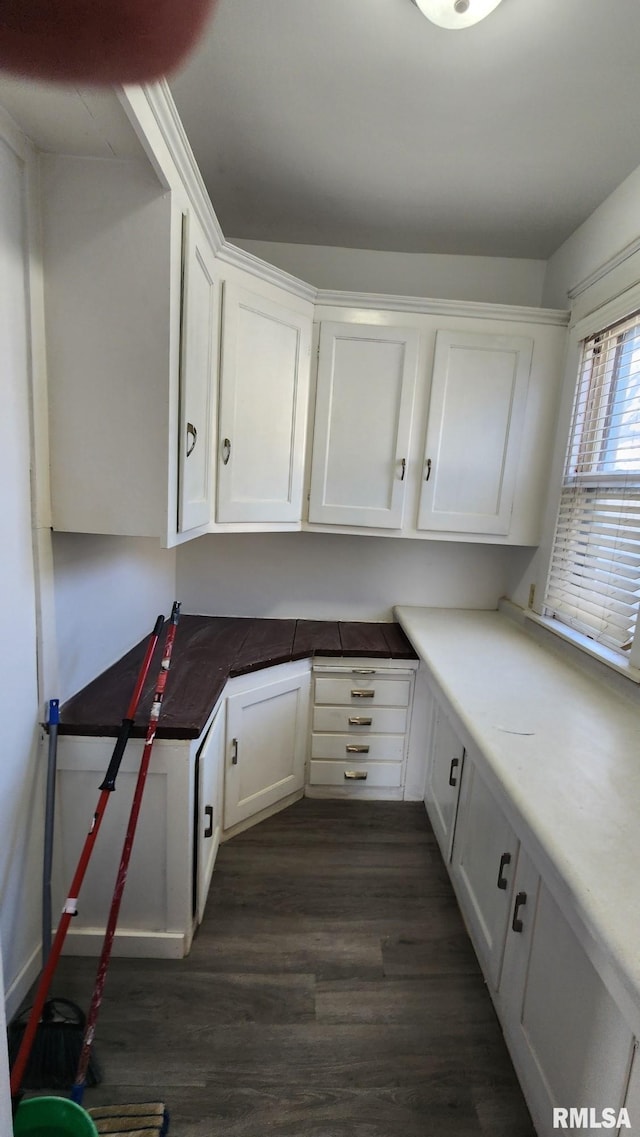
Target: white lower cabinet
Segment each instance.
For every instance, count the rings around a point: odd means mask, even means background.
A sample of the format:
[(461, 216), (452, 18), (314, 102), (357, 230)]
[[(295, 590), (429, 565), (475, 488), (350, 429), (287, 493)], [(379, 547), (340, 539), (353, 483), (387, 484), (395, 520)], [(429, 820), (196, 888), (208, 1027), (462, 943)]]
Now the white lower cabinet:
[(441, 707), (437, 704), (434, 708), (425, 790), (425, 804), (444, 859), (447, 864), (451, 856), (465, 752), (462, 744)]
[(194, 883), (194, 902), (197, 924), (202, 920), (216, 857), (221, 838), (223, 817), (224, 772), (226, 706), (223, 701), (196, 756), (195, 860), (193, 879)]
[(230, 681), (227, 688), (227, 708), (224, 828), (228, 830), (282, 801), (304, 787), (310, 679), (310, 664), (306, 662), (285, 664)]
[[(554, 877), (543, 879), (516, 832), (484, 776), (482, 755), (464, 747), (437, 700), (433, 715), (425, 802), (446, 862), (451, 855), (450, 874), (465, 921), (490, 990), (538, 1137), (550, 1137), (561, 1128), (577, 1128), (593, 1136), (613, 1126), (618, 1133), (640, 1132), (640, 1071), (632, 1068), (635, 1046), (633, 1032), (593, 960), (600, 958), (586, 932), (580, 936), (580, 920), (574, 912), (562, 910), (554, 895), (563, 893)], [(612, 1125), (626, 1102), (632, 1129)], [(633, 1111), (637, 1111), (637, 1130), (633, 1130)], [(465, 760), (461, 787), (457, 782)]]
[(633, 1047), (633, 1034), (574, 930), (529, 857), (520, 851), (511, 918), (507, 935), (498, 1007), (504, 1031), (539, 1137), (550, 1137), (554, 1130), (554, 1109), (592, 1109), (591, 1119), (601, 1124), (581, 1126), (582, 1131), (594, 1135), (602, 1130), (603, 1109), (618, 1111), (624, 1105)]
[(366, 659), (314, 661), (314, 697), (308, 783), (308, 795), (402, 798), (414, 678), (414, 670), (404, 661)]
[(519, 843), (513, 831), (468, 753), (465, 760), (464, 782), (461, 789), (453, 849), (451, 872), (458, 899), (474, 942), (485, 976), (494, 990), (498, 987), (503, 955), (507, 924), (510, 914)]

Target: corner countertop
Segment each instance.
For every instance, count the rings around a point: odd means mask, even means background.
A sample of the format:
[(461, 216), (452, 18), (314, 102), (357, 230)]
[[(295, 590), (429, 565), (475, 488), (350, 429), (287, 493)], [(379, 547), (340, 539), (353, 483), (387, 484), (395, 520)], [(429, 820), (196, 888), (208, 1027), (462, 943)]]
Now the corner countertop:
[[(326, 657), (417, 659), (416, 654), (398, 624), (182, 615), (178, 626), (170, 670), (157, 733), (158, 738), (191, 739), (199, 737), (229, 678), (278, 664), (320, 655)], [(115, 737), (127, 707), (146, 648), (146, 638), (63, 705), (60, 716), (59, 734)], [(133, 737), (144, 737), (161, 658), (164, 633), (161, 634), (140, 703)]]
[(603, 966), (617, 977), (616, 989), (633, 998), (637, 1015), (640, 1011), (640, 710), (629, 699), (612, 691), (551, 650), (536, 643), (526, 631), (500, 612), (397, 607), (393, 612), (429, 670), (446, 703), (481, 756), (488, 780), (509, 804), (509, 819), (541, 870), (546, 858), (587, 931), (604, 950)]

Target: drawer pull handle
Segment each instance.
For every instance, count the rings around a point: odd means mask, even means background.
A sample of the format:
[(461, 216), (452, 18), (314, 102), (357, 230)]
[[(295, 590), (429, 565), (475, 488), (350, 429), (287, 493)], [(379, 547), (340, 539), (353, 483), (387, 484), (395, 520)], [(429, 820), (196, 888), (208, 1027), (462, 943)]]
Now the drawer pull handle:
[(356, 698), (374, 698), (375, 692), (373, 689), (369, 690), (357, 689), (351, 689), (351, 697)]
[(523, 922), (519, 917), (518, 913), (520, 908), (525, 906), (527, 901), (527, 894), (524, 892), (519, 892), (516, 896), (515, 900), (512, 924), (512, 930), (518, 933), (522, 933), (523, 929)]
[(232, 750), (231, 765), (238, 765), (238, 739), (233, 737), (232, 742)]
[(187, 439), (193, 438), (191, 443), (187, 442), (186, 454), (184, 455), (188, 458), (192, 453), (195, 448), (197, 440), (197, 428), (190, 422), (188, 422), (186, 427)]
[(497, 888), (501, 890), (506, 890), (508, 886), (508, 882), (504, 875), (504, 870), (511, 862), (511, 853), (505, 853), (501, 856), (497, 881)]
[(453, 758), (451, 762), (450, 768), (449, 779), (449, 785), (453, 787), (457, 787), (457, 777), (453, 775), (455, 775), (456, 770), (459, 765), (460, 760), (457, 758)]
[(354, 668), (351, 673), (355, 675), (371, 675), (376, 674), (376, 669), (358, 668)]
[(350, 770), (344, 772), (344, 780), (366, 780), (368, 775), (368, 771)]
[(203, 833), (203, 838), (206, 839), (213, 837), (213, 807), (209, 805), (204, 808), (205, 817), (207, 820), (207, 825)]
[(352, 745), (346, 745), (345, 749), (347, 753), (369, 753), (369, 745), (358, 745), (354, 744)]
[(372, 726), (372, 718), (364, 716), (353, 716), (348, 718), (349, 725), (354, 726)]

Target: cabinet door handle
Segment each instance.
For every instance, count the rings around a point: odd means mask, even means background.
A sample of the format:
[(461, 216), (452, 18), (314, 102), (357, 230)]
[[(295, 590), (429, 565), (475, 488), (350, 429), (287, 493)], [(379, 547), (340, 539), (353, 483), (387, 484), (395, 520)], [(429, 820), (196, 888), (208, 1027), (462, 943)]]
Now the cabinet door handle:
[(222, 460), (224, 465), (228, 464), (230, 458), (231, 448), (231, 443), (230, 439), (225, 437), (223, 441), (222, 448)]
[(232, 748), (231, 765), (238, 765), (238, 739), (233, 737), (232, 742)]
[(512, 930), (518, 933), (522, 933), (523, 929), (523, 923), (518, 915), (520, 908), (525, 906), (527, 901), (527, 896), (526, 892), (518, 892), (515, 899), (514, 910), (512, 924)]
[(344, 780), (366, 780), (368, 775), (368, 771), (353, 770), (349, 770), (344, 772)]
[[(197, 428), (190, 422), (188, 422), (186, 427), (187, 435), (187, 440), (186, 457), (188, 458), (194, 451), (197, 440)], [(189, 445), (190, 436), (192, 440), (191, 444)]]
[(426, 473), (425, 482), (428, 482), (431, 474), (432, 466), (432, 461), (429, 457), (426, 461)]
[(347, 753), (369, 753), (369, 745), (351, 745), (347, 744), (345, 748)]
[(508, 880), (503, 876), (504, 868), (510, 864), (512, 859), (510, 853), (503, 853), (500, 860), (497, 882), (497, 888), (501, 890), (506, 890), (508, 886)]
[(356, 698), (374, 698), (375, 692), (373, 689), (366, 690), (362, 689), (351, 689), (351, 697)]
[(457, 777), (455, 776), (455, 772), (460, 763), (459, 758), (453, 758), (451, 761), (449, 777), (449, 785), (453, 787), (457, 787)]
[(400, 480), (404, 482), (406, 471), (406, 459), (402, 457), (401, 462), (401, 475)]
[(348, 724), (354, 726), (372, 726), (372, 717), (353, 716), (348, 718)]
[(213, 806), (207, 805), (204, 810), (205, 817), (207, 820), (207, 825), (203, 833), (203, 838), (206, 839), (213, 837)]

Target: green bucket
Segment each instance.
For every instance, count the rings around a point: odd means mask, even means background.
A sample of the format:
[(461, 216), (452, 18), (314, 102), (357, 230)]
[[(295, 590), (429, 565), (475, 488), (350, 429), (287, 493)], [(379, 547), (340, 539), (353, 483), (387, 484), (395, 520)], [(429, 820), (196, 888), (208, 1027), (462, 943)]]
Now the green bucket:
[(97, 1137), (98, 1131), (91, 1117), (81, 1106), (68, 1099), (54, 1096), (45, 1096), (32, 1098), (22, 1101), (17, 1109), (14, 1121), (14, 1137)]

